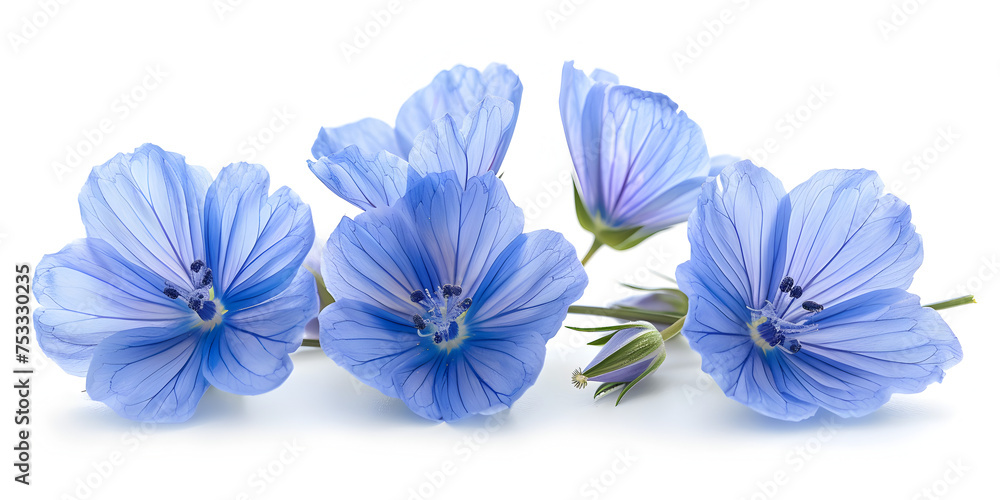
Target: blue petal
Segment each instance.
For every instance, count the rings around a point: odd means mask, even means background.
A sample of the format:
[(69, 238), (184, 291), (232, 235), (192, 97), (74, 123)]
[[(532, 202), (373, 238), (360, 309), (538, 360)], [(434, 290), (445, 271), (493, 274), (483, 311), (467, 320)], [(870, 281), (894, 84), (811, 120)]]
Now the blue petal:
[(738, 157), (725, 155), (711, 157), (709, 167), (709, 173), (707, 177), (695, 176), (681, 182), (668, 189), (651, 201), (643, 208), (635, 212), (634, 217), (635, 221), (642, 220), (643, 227), (632, 238), (641, 238), (686, 221), (695, 205), (701, 192), (701, 186), (716, 176), (726, 167), (738, 161)]
[(398, 157), (405, 156), (405, 151), (401, 151), (397, 145), (393, 128), (388, 124), (380, 120), (372, 118), (367, 118), (356, 122), (338, 127), (322, 127), (311, 151), (315, 159), (320, 159), (325, 156), (331, 156), (352, 145), (356, 146), (365, 154), (374, 155), (384, 150)]
[(412, 220), (388, 209), (376, 209), (363, 213), (354, 220), (344, 217), (329, 238), (323, 256), (322, 274), (328, 290), (338, 300), (351, 299), (379, 304), (382, 308), (391, 310), (408, 318), (419, 310), (408, 298), (414, 290), (433, 289), (445, 283), (437, 281), (437, 273), (427, 253), (428, 249), (418, 241), (413, 233)]
[(104, 164), (93, 169), (79, 197), (82, 217), (89, 237), (105, 240), (128, 260), (140, 265), (166, 280), (182, 286), (193, 286), (188, 268), (192, 262), (204, 257), (202, 230), (202, 209), (206, 191), (212, 179), (204, 169), (187, 165), (182, 156), (164, 151), (155, 145), (145, 144), (130, 154), (119, 154)]
[(284, 291), (267, 301), (236, 311), (230, 311), (223, 316), (222, 326), (214, 328), (206, 342), (202, 370), (203, 374), (212, 385), (228, 392), (245, 395), (260, 394), (276, 388), (291, 374), (292, 363), (288, 354), (295, 351), (301, 344), (305, 324), (317, 315), (319, 306), (315, 280), (309, 271), (300, 267), (295, 279)]
[(700, 187), (717, 175), (725, 168), (739, 161), (738, 157), (730, 155), (719, 155), (710, 157), (708, 177), (694, 176), (676, 184), (659, 195), (651, 201), (642, 209), (636, 211), (634, 216), (635, 220), (642, 220), (643, 228), (632, 238), (641, 238), (686, 221), (695, 205), (701, 192)]
[(787, 200), (781, 183), (768, 172), (745, 160), (724, 169), (716, 182), (705, 184), (697, 205), (688, 222), (688, 233), (691, 244), (691, 259), (677, 268), (678, 287), (689, 297), (688, 315), (682, 331), (694, 350), (702, 356), (702, 370), (711, 375), (727, 396), (769, 416), (794, 420), (806, 418), (816, 413), (817, 405), (782, 393), (767, 355), (751, 341), (748, 324), (752, 321), (749, 308), (762, 308), (780, 278), (776, 264), (781, 259), (779, 243), (785, 232), (784, 222), (787, 218)]
[[(438, 73), (429, 85), (413, 94), (401, 107), (397, 116), (395, 129), (399, 150), (405, 154), (412, 148), (415, 138), (434, 121), (448, 114), (457, 120), (461, 120), (473, 110), (479, 102), (489, 95), (496, 96), (512, 102), (514, 107), (514, 115), (512, 119), (515, 123), (523, 89), (518, 76), (503, 65), (492, 64), (481, 73), (475, 69), (459, 65), (449, 70)], [(503, 144), (498, 157), (502, 158), (506, 150), (507, 144)]]
[(563, 65), (560, 98), (560, 108), (565, 135), (575, 170), (578, 190), (589, 212), (600, 215), (601, 200), (600, 179), (600, 151), (601, 129), (600, 124), (603, 118), (603, 105), (607, 89), (612, 85), (608, 81), (596, 82), (581, 71), (573, 68), (573, 62), (569, 61)]
[(505, 99), (490, 96), (479, 103), (465, 118), (461, 130), (450, 114), (435, 120), (431, 126), (416, 137), (409, 158), (410, 164), (421, 173), (455, 171), (464, 187), (469, 178), (483, 174), (492, 169), (495, 173), (499, 168), (507, 145), (513, 132), (515, 110), (513, 104)]
[(710, 174), (709, 159), (701, 129), (666, 96), (616, 84), (618, 79), (606, 72), (597, 72), (589, 78), (567, 61), (563, 68), (560, 104), (565, 134), (575, 169), (578, 189), (582, 202), (597, 223), (613, 229), (643, 228), (644, 232), (633, 237), (639, 239), (684, 220), (693, 206), (698, 187)]
[(466, 140), (465, 147), (467, 153), (468, 173), (465, 179), (484, 174), (489, 170), (498, 171), (512, 137), (515, 124), (517, 110), (512, 102), (505, 99), (492, 96), (488, 96), (464, 118), (462, 133)]
[(87, 391), (91, 398), (105, 403), (121, 416), (135, 420), (159, 422), (180, 422), (190, 418), (209, 384), (201, 374), (202, 346), (201, 337), (203, 330), (199, 327), (191, 330), (163, 328), (142, 328), (115, 333), (100, 343), (95, 350), (90, 369), (87, 375)]
[(438, 173), (451, 171), (455, 172), (459, 180), (464, 183), (468, 176), (468, 167), (465, 149), (465, 140), (459, 126), (451, 115), (446, 115), (434, 121), (426, 130), (416, 136), (408, 160), (418, 175), (434, 172)]
[(705, 184), (697, 205), (688, 221), (688, 235), (691, 245), (691, 259), (678, 267), (677, 274), (680, 289), (689, 297), (700, 296), (711, 300), (745, 323), (751, 322), (748, 307), (762, 308), (780, 279), (780, 246), (785, 230), (784, 223), (788, 210), (784, 190), (780, 181), (764, 169), (757, 167), (748, 161), (743, 161), (726, 168), (714, 182)]
[(961, 360), (963, 353), (958, 340), (936, 311), (920, 306), (918, 297), (897, 288), (870, 292), (828, 308), (810, 318), (809, 323), (818, 325), (818, 330), (796, 337), (802, 342), (802, 348), (797, 354), (784, 356), (788, 392), (794, 397), (812, 400), (841, 416), (860, 416), (870, 413), (887, 402), (893, 393), (918, 393), (932, 383), (941, 381), (945, 370)]
[[(417, 366), (412, 372), (405, 375), (406, 380), (419, 380), (424, 373), (433, 373), (433, 380), (427, 382), (433, 384), (434, 404), (420, 414), (428, 418), (452, 421), (476, 414), (489, 414), (507, 408), (534, 384), (543, 365), (545, 354), (545, 339), (536, 334), (524, 332), (503, 338), (482, 338), (475, 335), (466, 341), (459, 349), (439, 358), (438, 363), (427, 363)], [(398, 381), (405, 377), (402, 373), (396, 376)]]
[(205, 209), (205, 228), (207, 236), (207, 264), (213, 271), (216, 289), (227, 309), (240, 309), (250, 304), (263, 302), (281, 292), (294, 277), (313, 242), (315, 236), (309, 207), (300, 201), (296, 194), (286, 187), (282, 187), (269, 197), (269, 176), (263, 166), (240, 163), (224, 167), (208, 191)]
[(365, 154), (356, 146), (352, 145), (337, 153), (325, 156), (314, 162), (308, 161), (309, 168), (334, 194), (364, 210), (382, 206), (389, 206), (401, 197), (406, 190), (408, 164), (403, 159), (385, 151), (371, 155)]
[[(789, 192), (791, 206), (786, 240), (782, 244), (788, 248), (782, 262), (783, 276), (789, 276), (805, 291), (801, 300), (812, 300), (827, 307), (873, 290), (908, 287), (922, 260), (922, 247), (920, 239), (910, 221), (910, 207), (893, 195), (882, 195), (882, 184), (875, 172), (860, 170), (827, 170), (816, 174), (810, 180)], [(786, 295), (780, 293), (775, 301), (776, 310), (781, 312), (783, 307), (791, 307), (784, 319), (794, 322), (809, 314)]]
[(189, 323), (198, 318), (180, 301), (169, 300), (163, 293), (164, 281), (149, 271), (125, 259), (105, 241), (93, 239), (75, 241), (55, 254), (45, 255), (36, 269), (34, 291), (36, 299), (41, 307), (36, 310), (34, 318), (38, 343), (44, 353), (70, 374), (82, 376), (86, 373), (96, 345), (115, 332), (148, 326), (171, 327)]
[(470, 329), (476, 332), (476, 338), (504, 338), (519, 332), (532, 332), (547, 341), (556, 334), (566, 316), (569, 305), (581, 297), (588, 282), (587, 276), (576, 255), (575, 249), (558, 233), (546, 229), (518, 236), (496, 260), (482, 280), (483, 286), (476, 288), (466, 321)]
[(689, 309), (682, 332), (692, 347), (701, 357), (703, 371), (712, 377), (728, 397), (768, 416), (790, 420), (799, 420), (813, 416), (818, 406), (809, 399), (804, 401), (782, 392), (775, 378), (780, 371), (774, 370), (769, 359), (781, 354), (774, 351), (769, 357), (751, 340), (748, 323), (750, 319), (746, 309), (736, 310), (726, 306), (712, 295), (713, 291), (705, 287), (703, 282), (686, 277), (681, 289), (689, 296)]
[(320, 312), (320, 343), (325, 353), (339, 365), (346, 369), (363, 382), (376, 388), (390, 397), (401, 397), (393, 380), (393, 374), (399, 367), (414, 358), (424, 356), (428, 351), (427, 339), (420, 337), (410, 318), (361, 301), (349, 299), (338, 300)]
[(606, 223), (611, 227), (623, 228), (645, 226), (662, 226), (659, 211), (669, 211), (676, 200), (676, 194), (669, 192), (672, 188), (692, 178), (704, 181), (710, 170), (708, 153), (700, 127), (683, 112), (678, 112), (676, 104), (665, 95), (640, 90), (624, 86), (616, 86), (608, 90), (604, 107), (606, 115), (601, 127), (600, 157), (601, 183)]
[(701, 186), (706, 182), (710, 181), (711, 177), (696, 176), (680, 182), (652, 199), (644, 206), (634, 211), (628, 224), (642, 226), (629, 240), (641, 239), (667, 228), (687, 221), (701, 193)]
[(467, 290), (476, 290), (487, 271), (498, 257), (522, 232), (524, 220), (522, 211), (512, 203), (503, 184), (491, 173), (470, 179), (464, 189), (454, 173), (448, 172), (441, 174), (432, 174), (413, 185), (403, 199), (402, 208), (410, 218), (416, 242), (426, 249), (423, 258), (429, 271), (437, 273), (430, 285), (455, 284)]

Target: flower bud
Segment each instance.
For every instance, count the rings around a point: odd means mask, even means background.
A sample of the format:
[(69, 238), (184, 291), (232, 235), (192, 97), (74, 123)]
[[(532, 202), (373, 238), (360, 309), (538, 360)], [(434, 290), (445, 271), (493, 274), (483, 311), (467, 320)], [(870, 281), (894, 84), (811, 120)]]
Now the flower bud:
[(596, 396), (603, 394), (620, 385), (626, 385), (617, 401), (636, 383), (650, 373), (656, 370), (665, 358), (666, 352), (663, 340), (659, 331), (649, 322), (635, 322), (598, 329), (592, 331), (613, 331), (614, 333), (595, 342), (607, 341), (594, 359), (583, 371), (578, 369), (573, 372), (573, 384), (579, 388), (584, 388), (590, 380), (605, 383), (598, 390)]

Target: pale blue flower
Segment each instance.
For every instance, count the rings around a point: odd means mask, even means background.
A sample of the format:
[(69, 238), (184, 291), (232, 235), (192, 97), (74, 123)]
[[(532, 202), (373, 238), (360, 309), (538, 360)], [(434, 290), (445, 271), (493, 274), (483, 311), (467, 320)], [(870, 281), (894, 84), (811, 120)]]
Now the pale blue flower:
[(475, 414), (487, 414), (509, 407), (535, 382), (544, 362), (546, 342), (558, 331), (570, 305), (581, 296), (588, 280), (572, 246), (559, 233), (544, 230), (523, 234), (523, 213), (511, 201), (502, 183), (490, 172), (466, 179), (449, 170), (419, 179), (391, 206), (372, 208), (353, 219), (344, 218), (329, 239), (322, 268), (326, 284), (338, 300), (320, 313), (320, 341), (325, 353), (361, 380), (391, 397), (401, 399), (414, 413), (432, 420), (454, 420)]
[(573, 67), (573, 62), (566, 62), (563, 67), (560, 106), (565, 135), (574, 166), (578, 217), (583, 227), (595, 235), (595, 248), (603, 244), (620, 250), (630, 248), (655, 233), (685, 221), (694, 206), (701, 184), (737, 159), (728, 155), (710, 159), (701, 129), (668, 96), (618, 84), (616, 75), (597, 69), (589, 76)]
[(747, 160), (723, 170), (717, 182), (705, 184), (688, 224), (692, 258), (677, 269), (679, 287), (689, 298), (689, 311), (682, 332), (702, 358), (702, 369), (713, 377), (727, 396), (771, 417), (795, 421), (812, 416), (821, 407), (841, 416), (859, 416), (872, 412), (887, 402), (893, 393), (917, 393), (943, 378), (945, 370), (963, 359), (958, 339), (936, 311), (920, 305), (918, 296), (905, 292), (922, 260), (922, 242), (912, 223), (909, 205), (887, 193), (876, 173), (865, 170), (828, 170), (820, 172), (787, 194), (777, 178)]
[(34, 313), (38, 340), (42, 351), (69, 373), (87, 377), (87, 394), (126, 417), (143, 421), (174, 422), (189, 419), (209, 384), (235, 394), (259, 394), (275, 388), (288, 377), (293, 366), (288, 355), (300, 345), (303, 325), (318, 313), (316, 285), (312, 275), (300, 266), (314, 239), (310, 209), (286, 186), (269, 195), (269, 175), (262, 166), (242, 163), (225, 166), (214, 181), (205, 169), (186, 164), (184, 157), (148, 144), (93, 169), (78, 199), (87, 236), (42, 259), (36, 271), (34, 294), (41, 307)]

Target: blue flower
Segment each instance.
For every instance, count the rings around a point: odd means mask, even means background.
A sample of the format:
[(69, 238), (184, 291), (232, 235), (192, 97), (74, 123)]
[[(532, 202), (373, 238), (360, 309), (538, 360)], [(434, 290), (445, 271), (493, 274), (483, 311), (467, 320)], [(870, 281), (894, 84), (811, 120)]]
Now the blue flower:
[(595, 234), (595, 246), (606, 245), (619, 250), (630, 248), (655, 233), (685, 221), (694, 206), (700, 185), (737, 159), (728, 155), (710, 159), (701, 129), (668, 96), (618, 84), (617, 76), (597, 69), (589, 77), (573, 67), (573, 62), (566, 62), (563, 67), (560, 107), (565, 134), (574, 166), (578, 218), (585, 229)]
[(407, 187), (428, 173), (452, 171), (456, 173), (462, 186), (471, 178), (487, 172), (498, 170), (515, 124), (516, 108), (509, 100), (489, 95), (476, 104), (460, 124), (448, 113), (433, 121), (427, 129), (416, 135), (408, 162), (387, 151), (369, 154), (356, 145), (351, 145), (338, 152), (309, 163), (310, 169), (328, 188), (340, 197), (364, 210), (390, 206), (407, 191)]
[[(395, 128), (378, 119), (368, 118), (343, 126), (322, 128), (312, 148), (312, 154), (317, 159), (335, 154), (352, 145), (357, 146), (364, 155), (375, 155), (384, 150), (396, 157), (406, 158), (416, 141), (416, 137), (438, 119), (448, 114), (456, 120), (463, 120), (486, 96), (495, 96), (511, 102), (513, 106), (512, 122), (516, 122), (523, 87), (517, 75), (505, 66), (493, 63), (482, 72), (460, 65), (438, 73), (429, 85), (413, 94), (401, 107), (396, 118)], [(500, 160), (504, 156), (513, 130), (512, 125), (505, 135), (498, 153)]]
[(954, 334), (936, 311), (921, 306), (918, 297), (905, 291), (922, 260), (922, 243), (910, 220), (910, 207), (891, 194), (882, 194), (883, 186), (876, 173), (864, 170), (826, 170), (786, 194), (778, 178), (745, 160), (725, 169), (717, 182), (705, 184), (688, 224), (692, 258), (678, 268), (678, 283), (691, 302), (683, 333), (702, 358), (702, 369), (711, 375), (729, 397), (771, 417), (795, 421), (812, 416), (820, 406), (840, 416), (861, 416), (878, 409), (895, 393), (915, 393), (943, 379), (944, 371), (962, 359), (962, 350)]
[(186, 164), (184, 157), (148, 144), (93, 169), (79, 197), (87, 237), (43, 258), (36, 271), (34, 292), (41, 307), (34, 313), (40, 349), (70, 374), (86, 376), (87, 393), (125, 417), (143, 421), (174, 422), (189, 419), (209, 384), (234, 394), (259, 394), (275, 388), (287, 378), (293, 366), (288, 355), (300, 345), (303, 325), (317, 313), (317, 295), (314, 277), (300, 266), (315, 237), (309, 208), (286, 186), (269, 195), (269, 176), (262, 166), (243, 163), (226, 166), (214, 181), (205, 169)]
[(327, 285), (338, 300), (320, 313), (320, 342), (326, 354), (362, 381), (403, 402), (423, 418), (448, 421), (507, 408), (535, 382), (544, 361), (545, 343), (558, 331), (570, 304), (581, 296), (588, 280), (572, 246), (558, 233), (544, 230), (523, 234), (523, 213), (511, 201), (503, 185), (492, 172), (465, 181), (449, 170), (424, 177), (390, 207), (372, 208), (352, 220), (344, 218), (328, 240), (322, 270)]

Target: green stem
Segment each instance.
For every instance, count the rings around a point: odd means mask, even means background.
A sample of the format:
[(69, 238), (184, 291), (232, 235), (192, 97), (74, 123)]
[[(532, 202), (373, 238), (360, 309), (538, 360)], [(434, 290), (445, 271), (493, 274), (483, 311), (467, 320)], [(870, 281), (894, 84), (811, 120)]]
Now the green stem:
[(941, 310), (962, 305), (976, 303), (975, 299), (973, 295), (967, 295), (961, 297), (930, 304), (923, 306), (936, 310)]
[(320, 344), (318, 339), (303, 339), (302, 344), (300, 344), (304, 347), (320, 347)]
[(568, 309), (568, 313), (573, 314), (579, 314), (608, 317), (618, 319), (635, 321), (638, 320), (668, 324), (671, 324), (684, 316), (675, 314), (646, 311), (631, 309), (571, 305)]
[(660, 332), (661, 336), (664, 341), (667, 341), (679, 334), (682, 328), (686, 318), (686, 315), (676, 321), (668, 327)]
[(603, 247), (603, 243), (599, 241), (597, 237), (595, 236), (594, 242), (587, 253), (581, 261), (582, 265), (586, 265), (591, 258), (602, 245)]

